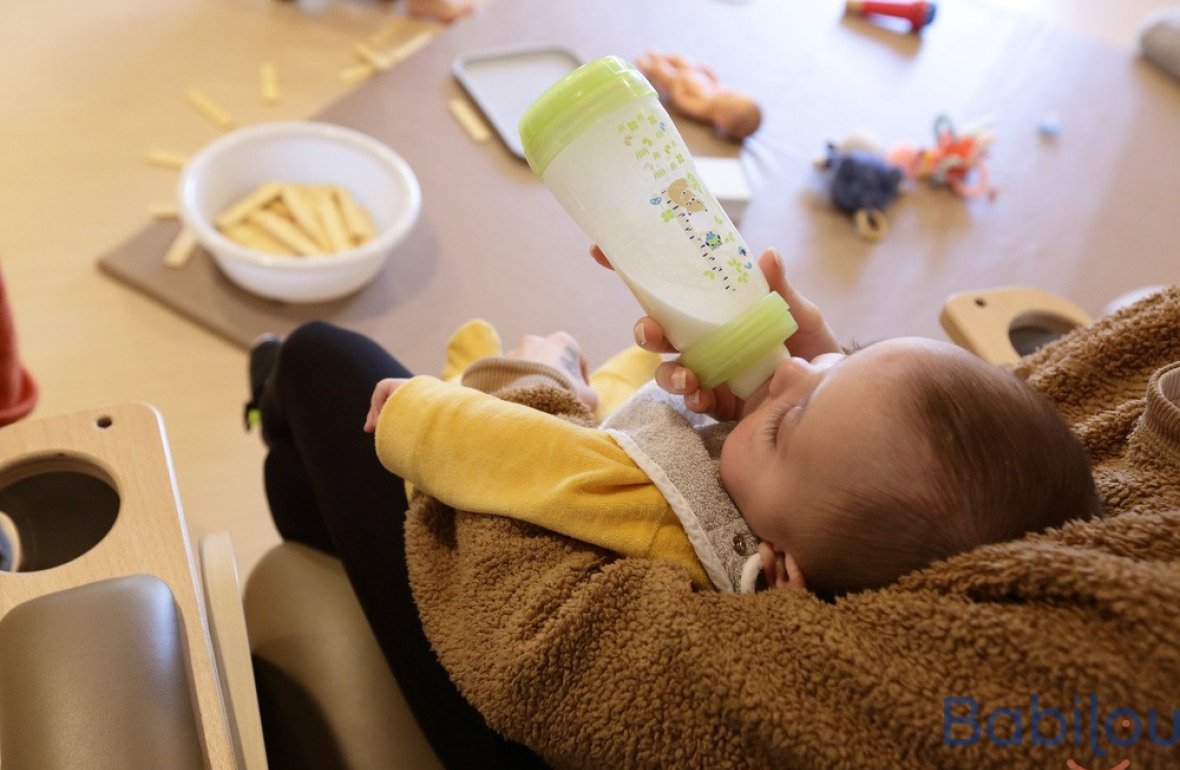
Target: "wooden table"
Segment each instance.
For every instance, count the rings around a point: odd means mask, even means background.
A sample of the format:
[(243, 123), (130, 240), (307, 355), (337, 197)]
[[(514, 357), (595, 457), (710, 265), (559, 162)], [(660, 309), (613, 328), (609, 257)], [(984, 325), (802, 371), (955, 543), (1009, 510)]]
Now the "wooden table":
[[(447, 101), (463, 95), (451, 75), (451, 63), (459, 55), (532, 42), (566, 46), (586, 59), (612, 53), (633, 59), (651, 45), (713, 63), (722, 79), (758, 96), (765, 113), (763, 128), (739, 149), (755, 193), (740, 226), (753, 250), (775, 245), (783, 254), (790, 277), (825, 310), (838, 334), (863, 341), (905, 334), (940, 336), (938, 310), (951, 293), (995, 285), (1028, 284), (1068, 297), (1093, 314), (1123, 291), (1176, 279), (1171, 253), (1180, 242), (1180, 222), (1168, 192), (1180, 169), (1180, 154), (1160, 151), (1180, 130), (1180, 91), (1171, 80), (1134, 57), (982, 5), (964, 2), (946, 10), (921, 38), (843, 15), (835, 2), (788, 9), (768, 3), (671, 2), (527, 3), (504, 0), (484, 8), (477, 18), (448, 30), (424, 50), (327, 109), (318, 118), (359, 128), (388, 143), (408, 160), (422, 183), (424, 207), (420, 223), (373, 289), (327, 306), (287, 306), (255, 300), (229, 286), (209, 263), (176, 274), (156, 265), (156, 257), (173, 233), (166, 224), (148, 228), (106, 261), (137, 255), (154, 275), (145, 284), (243, 343), (260, 331), (283, 332), (306, 317), (326, 317), (375, 336), (417, 371), (436, 371), (446, 336), (466, 318), (480, 315), (500, 327), (509, 342), (524, 333), (563, 327), (582, 340), (593, 363), (627, 344), (638, 307), (618, 281), (587, 259), (587, 241), (525, 165), (497, 143), (474, 144), (447, 112)], [(940, 114), (961, 127), (979, 118), (994, 118), (998, 139), (987, 161), (998, 196), (966, 200), (945, 189), (917, 183), (889, 209), (892, 231), (880, 244), (861, 239), (828, 199), (825, 180), (811, 165), (827, 141), (864, 128), (875, 132), (886, 145), (929, 145)], [(734, 155), (740, 152), (700, 125), (678, 121), (695, 155)], [(1050, 117), (1064, 128), (1055, 138), (1037, 130)]]

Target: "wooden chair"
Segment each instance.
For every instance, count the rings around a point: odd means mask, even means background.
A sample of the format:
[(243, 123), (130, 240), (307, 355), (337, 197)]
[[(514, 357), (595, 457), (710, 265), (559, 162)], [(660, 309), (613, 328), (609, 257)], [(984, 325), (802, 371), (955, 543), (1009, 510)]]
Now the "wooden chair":
[(148, 767), (260, 770), (266, 766), (240, 598), (228, 535), (206, 538), (201, 547), (206, 560), (205, 589), (201, 589), (176, 490), (175, 479), (160, 415), (145, 403), (124, 405), (14, 424), (0, 431), (0, 508), (16, 527), (22, 549), (17, 572), (0, 572), (0, 766), (5, 770), (58, 770)]
[(1027, 287), (1001, 287), (955, 294), (947, 299), (940, 317), (941, 324), (953, 342), (990, 362), (1002, 364), (1013, 363), (1042, 345), (1078, 327), (1090, 325), (1091, 320), (1087, 313), (1070, 301), (1052, 293)]

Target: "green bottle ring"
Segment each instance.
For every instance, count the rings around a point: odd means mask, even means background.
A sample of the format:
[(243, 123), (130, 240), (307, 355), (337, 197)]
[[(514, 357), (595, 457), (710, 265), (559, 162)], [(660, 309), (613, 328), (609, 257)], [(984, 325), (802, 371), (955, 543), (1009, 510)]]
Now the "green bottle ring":
[(776, 292), (770, 292), (762, 299), (750, 306), (726, 323), (710, 332), (682, 353), (681, 362), (696, 375), (700, 387), (710, 389), (730, 380), (781, 346), (799, 327), (789, 310), (789, 304)]

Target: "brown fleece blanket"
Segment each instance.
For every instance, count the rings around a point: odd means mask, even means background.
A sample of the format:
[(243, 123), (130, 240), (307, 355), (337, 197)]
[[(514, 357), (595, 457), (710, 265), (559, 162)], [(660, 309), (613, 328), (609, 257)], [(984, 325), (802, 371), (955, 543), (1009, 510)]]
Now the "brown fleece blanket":
[[(1109, 517), (973, 551), (906, 577), (895, 586), (826, 603), (803, 592), (778, 590), (743, 596), (694, 591), (685, 572), (673, 565), (619, 557), (512, 520), (452, 511), (424, 497), (416, 498), (406, 528), (412, 584), (428, 636), (461, 691), (498, 731), (533, 748), (558, 768), (1066, 768), (1111, 769), (1130, 759), (1130, 770), (1180, 767), (1173, 715), (1180, 705), (1180, 430), (1174, 402), (1170, 419), (1151, 427), (1143, 417), (1152, 372), (1180, 359), (1180, 293), (1178, 286), (1063, 338), (1022, 362), (1014, 371), (1050, 397), (1088, 446)], [(503, 395), (558, 413), (578, 415), (577, 403), (554, 388)]]

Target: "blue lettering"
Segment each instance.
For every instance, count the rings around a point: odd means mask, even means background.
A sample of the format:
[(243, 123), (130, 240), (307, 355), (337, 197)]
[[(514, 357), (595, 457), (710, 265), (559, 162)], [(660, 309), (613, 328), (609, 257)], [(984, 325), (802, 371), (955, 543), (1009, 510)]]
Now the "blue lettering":
[[(1067, 722), (1062, 712), (1051, 708), (1040, 709), (1039, 695), (1034, 692), (1031, 697), (1031, 711), (1030, 718), (1031, 746), (1041, 746), (1054, 747), (1058, 745), (1065, 739), (1067, 732)], [(1052, 738), (1046, 738), (1041, 731), (1042, 721), (1048, 718), (1056, 719), (1056, 726)]]
[[(1168, 749), (1180, 743), (1180, 709), (1173, 709), (1170, 713), (1149, 709), (1145, 718), (1133, 709), (1122, 707), (1102, 715), (1097, 693), (1074, 697), (1073, 711), (1066, 712), (1043, 705), (1039, 694), (1034, 692), (1030, 697), (1030, 745), (1036, 747), (1056, 747), (1069, 740), (1072, 729), (1074, 746), (1083, 746), (1083, 734), (1088, 734), (1088, 747), (1096, 758), (1106, 758), (1109, 752), (1102, 746), (1105, 742), (1123, 748), (1134, 747), (1145, 735), (1157, 746)], [(1024, 735), (1024, 712), (1017, 708), (998, 708), (988, 714), (981, 714), (979, 703), (973, 697), (949, 696), (943, 699), (943, 739), (946, 746), (975, 746), (984, 736), (995, 747), (1022, 746)]]
[(1100, 758), (1105, 758), (1107, 753), (1098, 746), (1099, 729), (1098, 708), (1098, 699), (1096, 693), (1091, 693), (1089, 697), (1091, 709), (1090, 710), (1090, 745), (1091, 749), (1095, 755)]
[(1172, 715), (1171, 736), (1167, 740), (1158, 735), (1156, 727), (1157, 721), (1157, 714), (1155, 709), (1150, 709), (1148, 718), (1150, 738), (1155, 745), (1165, 747), (1170, 747), (1175, 744), (1180, 736), (1180, 710), (1173, 710)]
[[(987, 736), (994, 746), (1003, 747), (1022, 744), (1022, 712), (1017, 709), (998, 708), (990, 714), (987, 720)], [(1007, 716), (1013, 723), (1012, 735), (1006, 738), (996, 734), (995, 727), (998, 719)]]
[[(1132, 710), (1125, 708), (1120, 708), (1110, 712), (1105, 721), (1105, 728), (1107, 739), (1112, 743), (1121, 747), (1128, 747), (1134, 745), (1142, 734), (1142, 723), (1138, 714)], [(1120, 726), (1133, 728), (1130, 738), (1121, 738), (1117, 732), (1116, 723)]]
[[(948, 746), (971, 746), (978, 742), (980, 735), (980, 727), (976, 719), (978, 712), (978, 704), (973, 698), (952, 696), (944, 698), (943, 718), (944, 722), (944, 744)], [(953, 726), (965, 724), (970, 726), (970, 736), (966, 738), (956, 738), (953, 734)], [(966, 705), (968, 713), (964, 716), (957, 716), (952, 712), (953, 706)]]

